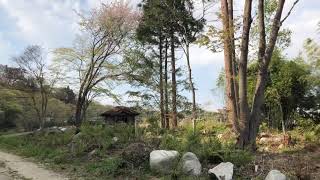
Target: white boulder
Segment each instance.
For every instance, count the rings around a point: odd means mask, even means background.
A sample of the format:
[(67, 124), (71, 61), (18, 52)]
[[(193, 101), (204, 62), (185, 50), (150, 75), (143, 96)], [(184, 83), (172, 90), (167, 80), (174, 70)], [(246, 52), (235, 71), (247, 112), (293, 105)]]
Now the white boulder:
[(286, 180), (286, 176), (283, 174), (278, 170), (271, 170), (268, 174), (266, 178), (264, 179), (267, 180)]
[(155, 150), (150, 153), (150, 166), (151, 170), (162, 173), (167, 174), (171, 172), (174, 168), (174, 166), (177, 162), (178, 161), (179, 153), (176, 151), (159, 150)]
[(112, 140), (114, 143), (118, 142), (119, 140), (119, 138), (117, 137), (113, 137)]
[(232, 163), (228, 162), (223, 162), (221, 163), (208, 171), (208, 172), (210, 176), (214, 176), (219, 180), (232, 180), (233, 174), (233, 169), (234, 165)]
[(182, 171), (186, 174), (195, 176), (199, 176), (201, 173), (201, 164), (197, 157), (194, 153), (190, 152), (188, 152), (184, 154), (182, 158)]

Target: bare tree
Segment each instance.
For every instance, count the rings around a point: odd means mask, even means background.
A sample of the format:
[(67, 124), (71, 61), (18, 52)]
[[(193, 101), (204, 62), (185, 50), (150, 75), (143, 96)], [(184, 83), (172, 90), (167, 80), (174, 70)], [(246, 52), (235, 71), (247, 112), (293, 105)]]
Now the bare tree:
[[(38, 128), (42, 129), (44, 126), (44, 119), (46, 116), (47, 107), (48, 101), (48, 95), (50, 90), (49, 87), (50, 87), (45, 80), (45, 74), (48, 73), (46, 68), (47, 68), (46, 62), (45, 62), (43, 50), (40, 46), (36, 45), (30, 45), (32, 46), (28, 46), (22, 54), (13, 58), (13, 61), (22, 69), (23, 69), (30, 79), (32, 79), (34, 83), (33, 87), (30, 87), (30, 93), (34, 108), (37, 114), (40, 127)], [(40, 95), (40, 105), (38, 105), (37, 97), (36, 96), (39, 91)]]
[(78, 74), (78, 83), (79, 81), (75, 118), (75, 123), (78, 128), (80, 126), (82, 121), (84, 112), (88, 105), (88, 101), (87, 97), (91, 94), (95, 87), (99, 86), (104, 81), (121, 77), (124, 73), (123, 71), (119, 71), (121, 64), (121, 54), (123, 47), (127, 44), (127, 40), (136, 26), (139, 15), (129, 7), (128, 3), (120, 2), (108, 4), (102, 4), (100, 8), (92, 11), (89, 16), (83, 16), (80, 24), (81, 24), (83, 32), (81, 37), (79, 39), (79, 46), (72, 48), (61, 48), (56, 50), (55, 52), (57, 59), (62, 60), (67, 63), (73, 72)]

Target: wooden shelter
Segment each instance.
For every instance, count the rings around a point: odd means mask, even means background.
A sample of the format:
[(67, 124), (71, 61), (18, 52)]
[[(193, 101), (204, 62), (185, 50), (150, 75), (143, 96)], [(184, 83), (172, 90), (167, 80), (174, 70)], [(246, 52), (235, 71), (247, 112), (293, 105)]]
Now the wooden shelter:
[(117, 123), (119, 122), (130, 123), (134, 124), (135, 120), (135, 117), (140, 114), (131, 109), (133, 108), (131, 108), (122, 106), (117, 106), (101, 114), (100, 116), (103, 116), (106, 123)]

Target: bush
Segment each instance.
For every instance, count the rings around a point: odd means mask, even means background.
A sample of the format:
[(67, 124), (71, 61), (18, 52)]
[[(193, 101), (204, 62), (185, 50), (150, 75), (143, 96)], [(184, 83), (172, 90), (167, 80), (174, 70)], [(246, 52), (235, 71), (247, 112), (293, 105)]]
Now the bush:
[(119, 173), (118, 172), (118, 171), (123, 164), (123, 160), (119, 157), (111, 157), (109, 158), (101, 160), (103, 161), (91, 163), (86, 166), (87, 171), (90, 173), (92, 173), (96, 176), (114, 176)]
[(161, 148), (159, 149), (172, 150), (181, 151), (183, 148), (181, 142), (173, 135), (169, 134), (165, 134), (161, 139), (161, 142), (159, 147)]
[(251, 162), (252, 162), (253, 158), (252, 154), (250, 152), (241, 150), (229, 150), (225, 149), (223, 152), (223, 160), (226, 162), (230, 162), (234, 164), (235, 166), (240, 167), (245, 165)]
[(139, 167), (140, 166), (146, 162), (148, 162), (150, 151), (151, 153), (151, 148), (146, 145), (143, 143), (132, 143), (124, 149), (122, 153), (122, 157), (129, 166)]

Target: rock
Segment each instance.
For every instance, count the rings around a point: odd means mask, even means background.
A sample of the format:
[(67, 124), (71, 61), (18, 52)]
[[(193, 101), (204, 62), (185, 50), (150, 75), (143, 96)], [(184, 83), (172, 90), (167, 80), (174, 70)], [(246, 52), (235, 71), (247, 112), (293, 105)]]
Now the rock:
[(259, 166), (257, 165), (254, 166), (255, 172), (256, 173), (257, 173), (259, 168)]
[(264, 132), (260, 133), (260, 137), (269, 137), (271, 136), (267, 133)]
[(267, 144), (269, 141), (270, 140), (266, 137), (262, 137), (261, 139), (260, 137), (259, 143), (262, 144)]
[(65, 127), (59, 127), (59, 130), (63, 132), (64, 132), (68, 129)]
[(79, 139), (82, 135), (82, 133), (80, 132), (76, 134), (72, 137), (72, 141), (75, 141)]
[(155, 150), (150, 153), (150, 166), (151, 170), (161, 173), (168, 174), (173, 170), (178, 160), (179, 154), (177, 151), (156, 150)]
[(284, 144), (280, 144), (278, 147), (278, 149), (283, 149), (285, 147)]
[(119, 142), (117, 141), (119, 140), (118, 137), (113, 137), (112, 139), (113, 143)]
[(82, 135), (82, 133), (80, 132), (78, 133), (73, 136), (71, 141), (68, 146), (69, 146), (69, 147), (71, 154), (75, 155), (78, 148), (77, 143)]
[(97, 154), (97, 150), (95, 149), (91, 151), (88, 153), (88, 159), (91, 159)]
[(124, 149), (122, 153), (122, 157), (125, 161), (127, 163), (134, 166), (139, 166), (148, 161), (149, 155), (151, 151), (151, 148), (145, 144), (143, 143), (133, 143), (124, 148)]
[(224, 163), (225, 162), (221, 163), (215, 167), (211, 169), (208, 171), (209, 175), (215, 177), (219, 180), (232, 180), (233, 173), (233, 169), (234, 165), (232, 163), (228, 162)]
[(201, 164), (197, 157), (194, 153), (190, 152), (188, 152), (184, 154), (182, 158), (182, 170), (185, 174), (189, 175), (198, 176), (201, 174)]
[(264, 179), (267, 180), (286, 180), (286, 176), (283, 174), (278, 170), (271, 170), (268, 174), (266, 178)]
[(283, 137), (276, 137), (271, 140), (275, 143), (281, 143), (283, 141)]
[(223, 134), (218, 134), (217, 137), (218, 139), (222, 139), (223, 138)]
[(45, 131), (45, 135), (58, 134), (62, 133), (62, 131), (56, 128), (49, 128), (51, 129), (46, 129)]
[(270, 152), (270, 148), (268, 147), (264, 147), (263, 150), (264, 151), (268, 152), (269, 150)]

